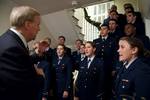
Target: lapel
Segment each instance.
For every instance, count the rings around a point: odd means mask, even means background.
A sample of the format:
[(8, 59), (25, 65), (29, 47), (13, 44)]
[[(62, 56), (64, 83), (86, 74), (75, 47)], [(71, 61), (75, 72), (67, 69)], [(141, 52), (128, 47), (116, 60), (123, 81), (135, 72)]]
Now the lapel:
[(88, 67), (88, 60), (87, 62), (88, 58), (86, 57), (85, 57), (81, 64), (82, 64), (82, 67), (83, 65), (86, 70)]
[(102, 38), (101, 35), (97, 41), (97, 43), (102, 43), (103, 41), (102, 42)]
[(77, 55), (77, 60), (80, 61), (81, 61), (81, 54)]
[[(130, 66), (129, 66), (127, 70), (126, 68), (126, 71), (124, 73), (124, 77), (128, 77), (129, 73), (135, 69), (137, 67), (135, 66), (138, 61), (138, 59), (136, 59), (136, 60), (132, 62)], [(124, 70), (124, 67), (123, 64), (117, 76), (116, 81), (116, 87), (118, 87), (120, 79), (120, 77)]]
[[(62, 65), (64, 63), (65, 59), (65, 55), (64, 55), (61, 60), (59, 64), (60, 65)], [(59, 59), (60, 58), (57, 58), (57, 63)]]
[(116, 80), (115, 84), (116, 83), (115, 87), (117, 88), (119, 84), (121, 73), (122, 75), (124, 68), (122, 63), (120, 66), (119, 74), (118, 72), (116, 79)]
[(100, 37), (99, 40), (100, 43), (103, 43), (102, 37)]
[(76, 55), (79, 56), (81, 54), (77, 51), (76, 50)]
[(7, 34), (10, 34), (19, 44), (25, 51), (25, 52), (29, 54), (29, 51), (25, 46), (23, 42), (19, 37), (20, 36), (18, 36), (13, 32), (10, 30), (9, 31), (8, 29)]
[(106, 43), (110, 43), (111, 39), (109, 35), (108, 36), (106, 40), (105, 38), (105, 43), (108, 44)]
[(136, 64), (138, 60), (137, 58), (136, 60), (132, 62), (130, 66), (129, 66), (127, 70), (126, 68), (125, 75), (128, 76), (130, 72), (134, 70), (136, 68)]

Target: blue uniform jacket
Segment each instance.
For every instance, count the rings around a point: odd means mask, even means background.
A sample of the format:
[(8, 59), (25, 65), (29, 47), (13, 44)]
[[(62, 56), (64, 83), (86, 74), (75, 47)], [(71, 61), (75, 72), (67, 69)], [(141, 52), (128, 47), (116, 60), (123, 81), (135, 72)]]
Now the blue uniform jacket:
[(78, 96), (80, 100), (99, 100), (101, 97), (103, 93), (103, 85), (104, 79), (103, 62), (99, 59), (95, 57), (91, 63), (89, 68), (87, 68), (87, 60), (86, 58), (81, 62), (79, 72), (76, 83), (75, 95), (77, 98)]
[(131, 98), (135, 98), (135, 100), (149, 100), (150, 98), (150, 94), (149, 96), (150, 90), (150, 67), (142, 62), (140, 59), (136, 59), (133, 63), (132, 62), (128, 69), (125, 70), (124, 66), (123, 68), (122, 66), (118, 74), (116, 79), (116, 83), (115, 87), (116, 91), (117, 100), (123, 99), (121, 98), (126, 98), (127, 100), (131, 100)]
[(73, 66), (73, 70), (79, 70), (79, 65), (81, 61), (81, 54), (79, 53), (76, 52), (78, 51), (74, 51), (72, 54), (72, 58)]
[(106, 40), (104, 42), (101, 37), (92, 41), (95, 43), (96, 47), (96, 56), (102, 60), (104, 61), (105, 71), (108, 72), (112, 71), (113, 67), (116, 66), (116, 63), (118, 60), (117, 45), (115, 39), (109, 36), (108, 36)]
[(71, 87), (70, 84), (71, 86), (72, 72), (72, 64), (70, 58), (68, 56), (64, 56), (59, 64), (58, 63), (58, 57), (56, 57), (53, 59), (53, 63), (52, 63), (54, 71), (53, 69), (54, 73), (55, 71), (54, 75), (55, 73), (54, 78), (55, 76), (54, 80), (55, 79), (54, 81), (56, 82), (56, 92), (62, 94), (63, 94), (64, 91), (66, 91), (70, 92)]
[(50, 65), (47, 61), (43, 60), (42, 62), (41, 60), (37, 66), (38, 68), (42, 68), (44, 72), (44, 84), (42, 92), (43, 96), (48, 96), (49, 91), (51, 84), (51, 76), (50, 69)]

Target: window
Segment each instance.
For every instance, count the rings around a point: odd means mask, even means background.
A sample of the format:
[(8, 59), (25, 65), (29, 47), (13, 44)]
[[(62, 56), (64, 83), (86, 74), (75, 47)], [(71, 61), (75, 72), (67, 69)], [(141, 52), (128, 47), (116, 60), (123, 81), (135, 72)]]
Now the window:
[(102, 20), (106, 19), (105, 18), (104, 14), (102, 17)]
[(107, 4), (107, 9), (110, 9), (110, 3)]
[(97, 22), (96, 17), (93, 18), (95, 22), (96, 20)]
[(96, 10), (97, 12), (96, 6), (94, 6), (94, 15), (96, 15)]
[(98, 8), (98, 14), (101, 14), (101, 5), (98, 6), (99, 10)]
[(101, 22), (101, 16), (99, 16), (98, 19), (99, 22)]
[[(114, 2), (115, 1), (109, 1), (111, 2), (103, 3), (87, 7), (87, 8), (91, 10), (88, 10), (88, 14), (90, 14), (92, 20), (97, 21), (103, 23), (103, 21), (106, 17), (107, 19), (108, 13), (108, 8), (109, 10), (112, 4), (113, 6)], [(87, 24), (83, 24), (83, 28), (82, 26), (83, 30), (82, 33), (86, 34), (85, 35), (84, 39), (87, 41), (93, 41), (93, 39), (95, 39), (99, 37), (99, 29), (98, 31), (97, 27), (94, 26), (88, 22), (84, 19), (84, 20), (83, 22)]]

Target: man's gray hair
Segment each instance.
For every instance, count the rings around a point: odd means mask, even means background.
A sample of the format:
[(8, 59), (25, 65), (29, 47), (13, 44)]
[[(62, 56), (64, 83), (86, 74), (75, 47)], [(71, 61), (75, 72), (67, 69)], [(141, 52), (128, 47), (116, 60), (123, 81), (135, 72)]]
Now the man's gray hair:
[(40, 16), (40, 13), (35, 9), (28, 6), (18, 6), (20, 7), (15, 7), (13, 8), (11, 13), (10, 16), (10, 22), (11, 26), (17, 27), (21, 27), (24, 26), (25, 22), (28, 21), (32, 21), (30, 22), (34, 21), (34, 17), (36, 16)]

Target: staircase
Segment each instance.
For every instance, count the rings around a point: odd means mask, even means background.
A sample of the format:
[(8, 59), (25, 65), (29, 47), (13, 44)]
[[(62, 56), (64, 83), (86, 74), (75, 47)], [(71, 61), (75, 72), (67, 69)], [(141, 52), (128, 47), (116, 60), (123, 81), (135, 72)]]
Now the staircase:
[(42, 16), (42, 21), (44, 25), (48, 30), (54, 39), (51, 39), (55, 41), (52, 41), (52, 45), (54, 42), (56, 46), (57, 44), (57, 40), (58, 36), (62, 35), (66, 37), (66, 46), (70, 47), (70, 48), (74, 49), (74, 44), (76, 39), (83, 39), (85, 35), (81, 34), (82, 27), (78, 25), (78, 21), (79, 21), (74, 15), (75, 10), (70, 10), (70, 9), (68, 10), (63, 10), (58, 12), (52, 13), (45, 15)]

